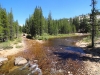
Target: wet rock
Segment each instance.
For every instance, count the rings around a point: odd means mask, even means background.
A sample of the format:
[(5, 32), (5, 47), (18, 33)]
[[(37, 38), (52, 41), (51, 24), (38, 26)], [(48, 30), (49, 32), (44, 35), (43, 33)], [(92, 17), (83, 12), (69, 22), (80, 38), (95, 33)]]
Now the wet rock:
[[(34, 63), (33, 60), (29, 60), (27, 64), (23, 65), (25, 66), (19, 69), (22, 70), (27, 67), (29, 67), (29, 74), (27, 75), (34, 75), (36, 72), (38, 75), (42, 75), (42, 71), (38, 66), (37, 61), (38, 63), (38, 60), (34, 60)], [(33, 62), (33, 63), (32, 64), (32, 62)]]
[(16, 57), (15, 60), (15, 65), (23, 65), (27, 63), (27, 60), (25, 58), (21, 57)]
[(100, 59), (100, 57), (98, 56), (93, 56), (93, 58), (97, 58)]
[(38, 60), (34, 60), (34, 63), (38, 63)]
[(87, 57), (92, 57), (92, 55), (90, 54), (86, 54)]
[(59, 68), (58, 73), (63, 73), (65, 71), (61, 69), (60, 70)]
[(73, 75), (72, 72), (68, 71), (68, 75)]

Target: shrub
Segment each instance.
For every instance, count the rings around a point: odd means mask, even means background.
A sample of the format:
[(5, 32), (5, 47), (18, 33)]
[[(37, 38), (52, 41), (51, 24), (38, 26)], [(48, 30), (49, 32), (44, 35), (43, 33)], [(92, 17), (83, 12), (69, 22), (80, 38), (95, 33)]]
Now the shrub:
[(26, 37), (26, 38), (31, 39), (32, 39), (32, 37), (29, 33)]

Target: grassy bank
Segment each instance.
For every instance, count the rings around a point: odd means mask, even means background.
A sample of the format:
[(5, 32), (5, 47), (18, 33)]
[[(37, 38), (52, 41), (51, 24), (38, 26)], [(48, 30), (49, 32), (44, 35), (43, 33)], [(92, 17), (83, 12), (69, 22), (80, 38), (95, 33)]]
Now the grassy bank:
[(46, 40), (52, 38), (56, 38), (67, 37), (76, 36), (74, 33), (72, 34), (62, 34), (54, 35), (44, 34), (41, 36), (36, 36), (36, 39), (41, 40)]
[(22, 39), (21, 38), (17, 38), (12, 41), (9, 40), (5, 42), (1, 42), (0, 45), (0, 49), (4, 49), (2, 50), (7, 49), (12, 49), (14, 44), (16, 44), (21, 43)]
[(11, 42), (13, 41), (8, 41), (0, 43), (0, 49), (10, 49), (14, 47), (11, 46)]

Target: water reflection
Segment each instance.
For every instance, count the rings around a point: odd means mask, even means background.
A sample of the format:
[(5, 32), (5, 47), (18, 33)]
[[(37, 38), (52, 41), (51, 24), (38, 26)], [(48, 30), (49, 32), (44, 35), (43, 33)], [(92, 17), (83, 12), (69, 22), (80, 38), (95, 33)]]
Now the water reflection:
[(82, 48), (78, 47), (76, 47), (75, 43), (76, 45), (76, 41), (77, 42), (84, 38), (85, 37), (87, 36), (74, 36), (76, 37), (71, 37), (61, 38), (57, 38), (49, 39), (46, 44), (46, 46), (51, 47), (51, 51), (53, 47), (53, 49), (54, 53), (53, 51), (54, 54), (59, 56), (59, 57), (63, 59), (67, 59), (70, 58), (74, 60), (79, 59), (80, 61), (80, 57), (85, 55), (85, 54)]
[(75, 46), (76, 42), (77, 42), (84, 38), (85, 37), (87, 36), (73, 36), (75, 37), (70, 37), (58, 38), (49, 39), (46, 44), (46, 45), (50, 46), (54, 46), (52, 47), (57, 46)]

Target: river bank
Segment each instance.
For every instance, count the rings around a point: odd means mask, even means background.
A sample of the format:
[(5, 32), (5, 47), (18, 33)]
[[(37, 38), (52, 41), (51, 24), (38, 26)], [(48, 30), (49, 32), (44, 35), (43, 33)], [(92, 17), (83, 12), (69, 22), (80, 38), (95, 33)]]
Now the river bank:
[[(24, 36), (20, 38), (22, 38), (22, 41), (16, 44), (12, 43), (11, 47), (12, 45), (12, 48), (10, 49), (4, 49), (6, 50), (0, 49), (0, 57), (8, 57), (6, 56), (17, 54), (19, 52), (24, 51), (25, 47), (25, 42), (24, 44), (25, 36)], [(79, 36), (90, 35), (88, 34), (76, 33), (74, 34), (60, 34), (57, 36), (48, 36), (48, 38), (57, 38), (68, 37), (75, 36)], [(34, 40), (34, 41), (39, 43), (42, 44), (46, 41), (40, 40)], [(77, 42), (76, 45), (82, 47), (79, 45), (85, 43), (83, 42), (79, 43), (81, 42)], [(42, 36), (41, 35), (41, 37), (42, 37)], [(87, 43), (86, 42), (86, 44), (87, 44)]]
[(85, 53), (85, 57), (83, 57), (85, 61), (84, 60), (85, 66), (85, 70), (86, 68), (89, 74), (90, 75), (90, 74), (93, 75), (99, 75), (100, 73), (100, 38), (98, 38), (100, 37), (96, 38), (95, 43), (95, 47), (93, 48), (88, 48), (89, 45), (91, 45), (91, 39), (86, 40), (88, 41), (81, 40), (76, 43), (76, 46), (79, 47), (83, 48), (83, 49)]
[[(10, 42), (12, 43), (10, 44), (12, 48), (8, 49), (0, 49), (0, 57), (7, 57), (8, 56), (17, 54), (19, 52), (23, 51), (25, 47), (24, 42), (23, 40), (19, 42), (12, 41), (14, 42)], [(23, 38), (22, 37), (22, 39), (23, 39)]]

